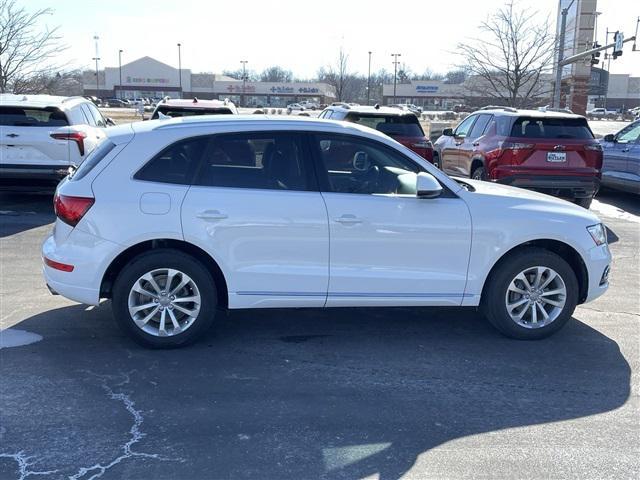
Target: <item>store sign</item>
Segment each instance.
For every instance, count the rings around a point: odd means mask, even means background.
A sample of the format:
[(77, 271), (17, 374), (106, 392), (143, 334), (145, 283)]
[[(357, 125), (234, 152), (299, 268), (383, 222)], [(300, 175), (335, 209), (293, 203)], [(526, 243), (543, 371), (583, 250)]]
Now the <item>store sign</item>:
[(230, 93), (255, 93), (255, 90), (256, 92), (255, 86), (249, 85), (245, 86), (241, 85), (229, 85), (225, 89)]
[(416, 92), (419, 93), (437, 93), (439, 88), (437, 85), (417, 85), (416, 88)]
[(274, 86), (270, 88), (271, 93), (290, 94), (294, 93), (294, 88), (292, 87), (288, 87)]
[(126, 84), (169, 84), (172, 82), (166, 78), (156, 78), (142, 77), (138, 77), (126, 76)]
[(319, 93), (319, 89), (314, 87), (302, 87), (298, 89), (299, 94), (300, 93)]

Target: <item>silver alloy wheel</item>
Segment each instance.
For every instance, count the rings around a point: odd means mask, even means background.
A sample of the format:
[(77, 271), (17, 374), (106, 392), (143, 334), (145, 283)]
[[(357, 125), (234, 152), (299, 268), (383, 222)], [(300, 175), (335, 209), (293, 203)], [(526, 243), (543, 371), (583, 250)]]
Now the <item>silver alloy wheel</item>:
[(169, 268), (163, 268), (150, 271), (140, 277), (131, 288), (128, 299), (129, 312), (134, 322), (140, 329), (149, 334), (158, 337), (164, 337), (176, 335), (184, 332), (195, 322), (200, 311), (201, 303), (201, 297), (197, 286), (191, 278), (181, 271)]
[(523, 327), (531, 329), (541, 328), (555, 321), (564, 309), (567, 297), (566, 286), (561, 276), (551, 268), (542, 266), (534, 266), (521, 272), (511, 281), (505, 296), (505, 303), (507, 311), (513, 321)]

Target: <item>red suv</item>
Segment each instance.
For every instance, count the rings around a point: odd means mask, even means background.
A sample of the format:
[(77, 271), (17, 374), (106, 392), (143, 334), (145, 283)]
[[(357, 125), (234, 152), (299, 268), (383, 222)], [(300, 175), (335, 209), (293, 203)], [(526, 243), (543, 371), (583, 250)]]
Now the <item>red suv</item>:
[(603, 154), (601, 145), (596, 141), (586, 119), (581, 116), (562, 112), (527, 110), (518, 110), (511, 108), (491, 108), (474, 112), (454, 129), (445, 129), (442, 136), (435, 142), (434, 163), (450, 175), (497, 182), (530, 189), (571, 200), (588, 209), (592, 199), (598, 190), (600, 183)]
[(376, 106), (352, 106), (343, 104), (329, 107), (319, 114), (319, 118), (338, 120), (342, 120), (366, 126), (382, 132), (418, 154), (433, 163), (433, 145), (426, 137), (418, 119), (413, 112), (396, 108)]

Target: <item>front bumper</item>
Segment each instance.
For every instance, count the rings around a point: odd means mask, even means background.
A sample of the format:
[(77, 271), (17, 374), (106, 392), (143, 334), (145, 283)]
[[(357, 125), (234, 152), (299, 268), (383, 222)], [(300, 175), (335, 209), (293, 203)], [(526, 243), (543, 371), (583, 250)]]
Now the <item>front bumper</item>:
[(588, 285), (586, 297), (583, 304), (594, 300), (602, 295), (608, 290), (610, 270), (612, 261), (612, 257), (607, 243), (606, 245), (597, 246), (587, 251), (587, 258), (585, 258), (585, 262), (588, 274)]
[(543, 175), (530, 175), (522, 173), (521, 174), (511, 175), (501, 177), (495, 180), (500, 183), (516, 187), (523, 188), (558, 197), (565, 198), (591, 198), (595, 196), (599, 189), (600, 185), (600, 178), (593, 176), (587, 176), (583, 177), (573, 176)]

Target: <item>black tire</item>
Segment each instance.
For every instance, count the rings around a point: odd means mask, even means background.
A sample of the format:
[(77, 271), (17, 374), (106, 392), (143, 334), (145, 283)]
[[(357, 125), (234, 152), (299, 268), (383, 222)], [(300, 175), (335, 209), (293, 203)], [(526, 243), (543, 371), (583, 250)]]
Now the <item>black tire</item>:
[(435, 152), (433, 154), (433, 165), (437, 168), (441, 170), (442, 170), (442, 168), (440, 164), (440, 161), (439, 154)]
[(478, 180), (486, 181), (487, 179), (487, 175), (486, 170), (483, 166), (479, 166), (474, 169), (471, 174), (471, 179)]
[[(126, 265), (116, 278), (113, 289), (112, 309), (115, 318), (120, 327), (138, 343), (146, 347), (158, 349), (165, 349), (181, 347), (191, 344), (203, 335), (210, 327), (215, 317), (217, 305), (217, 291), (215, 282), (210, 273), (200, 262), (191, 256), (178, 250), (166, 248), (154, 250), (141, 254)], [(133, 286), (142, 275), (153, 270), (167, 268), (179, 270), (189, 276), (196, 285), (201, 297), (200, 310), (194, 322), (183, 332), (170, 336), (155, 336), (144, 331), (136, 325), (129, 312), (129, 294)]]
[(578, 198), (574, 199), (574, 203), (586, 209), (589, 209), (593, 199), (592, 197), (589, 197), (585, 198)]
[[(526, 247), (517, 250), (503, 258), (488, 277), (481, 301), (481, 309), (489, 322), (499, 331), (507, 337), (523, 340), (535, 340), (547, 337), (555, 333), (563, 327), (571, 317), (577, 304), (579, 286), (574, 272), (567, 262), (555, 253), (536, 247)], [(537, 328), (527, 328), (520, 325), (510, 317), (506, 307), (505, 298), (510, 283), (520, 272), (535, 266), (551, 267), (563, 279), (566, 289), (566, 299), (565, 304), (561, 312), (555, 320), (545, 326)]]

